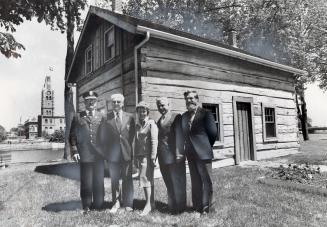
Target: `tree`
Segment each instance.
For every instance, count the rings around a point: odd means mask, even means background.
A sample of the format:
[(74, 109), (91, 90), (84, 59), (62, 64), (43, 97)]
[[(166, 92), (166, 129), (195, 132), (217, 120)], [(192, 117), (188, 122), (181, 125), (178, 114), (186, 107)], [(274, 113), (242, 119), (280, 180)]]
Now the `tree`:
[(14, 36), (11, 33), (15, 32), (16, 30), (15, 26), (17, 26), (24, 22), (24, 20), (31, 20), (32, 17), (36, 17), (39, 22), (44, 21), (49, 24), (53, 27), (54, 22), (58, 20), (62, 23), (62, 8), (60, 1), (48, 0), (19, 0), (15, 1), (9, 0), (2, 0), (0, 3), (0, 27), (5, 31), (0, 31), (0, 49), (1, 53), (8, 57), (20, 57), (20, 54), (16, 51), (20, 49), (25, 49), (23, 45), (15, 40)]
[(55, 130), (55, 132), (51, 135), (50, 142), (65, 142), (64, 133), (64, 131), (62, 130)]
[(125, 9), (128, 14), (169, 26), (176, 29), (188, 32), (204, 37), (227, 43), (229, 34), (231, 30), (236, 31), (238, 43), (238, 47), (261, 57), (277, 62), (293, 66), (308, 72), (306, 75), (298, 75), (296, 89), (298, 97), (302, 100), (299, 115), (304, 131), (304, 138), (309, 139), (306, 133), (306, 103), (304, 97), (305, 84), (318, 80), (322, 89), (327, 90), (327, 2), (323, 0), (315, 0), (311, 1), (307, 0), (252, 0), (183, 0), (179, 1), (175, 0), (149, 0), (143, 1), (139, 0), (137, 1), (129, 1)]
[[(83, 22), (81, 18), (81, 11), (85, 9), (87, 0), (20, 0), (15, 1), (7, 0), (2, 0), (0, 3), (0, 27), (4, 28), (6, 32), (0, 32), (0, 51), (7, 57), (20, 57), (20, 54), (16, 51), (25, 47), (20, 43), (16, 41), (12, 34), (7, 32), (15, 32), (15, 27), (21, 24), (25, 20), (31, 20), (32, 17), (36, 17), (38, 22), (42, 22), (43, 21), (54, 30), (58, 30), (63, 33), (66, 33), (67, 37), (67, 48), (65, 64), (65, 79), (72, 61), (74, 52), (74, 32), (75, 28), (80, 28)], [(65, 80), (64, 99), (65, 103), (66, 131), (65, 136), (66, 140), (64, 156), (66, 160), (69, 156), (69, 150), (68, 135), (70, 130), (70, 126), (74, 110), (72, 102), (72, 90)]]
[(6, 139), (6, 132), (4, 127), (0, 125), (0, 142), (1, 142)]

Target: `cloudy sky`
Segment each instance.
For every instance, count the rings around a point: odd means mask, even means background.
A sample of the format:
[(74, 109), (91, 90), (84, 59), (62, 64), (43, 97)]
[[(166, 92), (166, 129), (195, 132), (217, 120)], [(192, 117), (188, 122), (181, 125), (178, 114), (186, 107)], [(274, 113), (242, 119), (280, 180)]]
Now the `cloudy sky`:
[[(12, 58), (8, 59), (0, 54), (0, 98), (1, 102), (0, 121), (0, 125), (4, 126), (6, 130), (16, 126), (20, 121), (23, 123), (30, 117), (36, 117), (40, 112), (40, 96), (44, 81), (46, 75), (50, 75), (52, 80), (52, 85), (55, 92), (55, 115), (64, 115), (63, 99), (64, 73), (64, 65), (66, 45), (65, 35), (57, 31), (52, 31), (46, 25), (37, 23), (36, 21), (28, 21), (17, 28), (15, 36), (18, 41), (24, 44), (26, 51), (21, 51), (22, 57), (17, 59)], [(327, 93), (323, 93), (316, 85), (309, 85), (306, 93), (308, 108), (308, 115), (313, 121), (313, 125), (323, 126), (327, 126)], [(48, 67), (52, 67), (54, 71), (50, 72)]]

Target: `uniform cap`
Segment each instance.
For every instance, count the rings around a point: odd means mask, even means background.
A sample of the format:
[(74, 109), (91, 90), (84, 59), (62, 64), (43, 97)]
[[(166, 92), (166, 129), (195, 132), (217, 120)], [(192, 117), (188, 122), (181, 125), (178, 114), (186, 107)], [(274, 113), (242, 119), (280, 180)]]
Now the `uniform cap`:
[(86, 92), (81, 96), (85, 99), (97, 99), (98, 95), (96, 92), (92, 91), (87, 91), (89, 92)]

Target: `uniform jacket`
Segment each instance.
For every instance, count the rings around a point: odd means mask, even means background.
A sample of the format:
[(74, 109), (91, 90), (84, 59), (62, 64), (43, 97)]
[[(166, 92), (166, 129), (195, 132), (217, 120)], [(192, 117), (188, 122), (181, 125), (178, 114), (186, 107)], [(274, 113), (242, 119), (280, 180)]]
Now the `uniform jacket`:
[(116, 121), (114, 112), (109, 112), (104, 120), (104, 126), (101, 132), (101, 145), (103, 149), (104, 154), (107, 160), (111, 162), (121, 162), (122, 160), (129, 161), (132, 159), (133, 150), (132, 149), (132, 143), (134, 138), (135, 132), (135, 122), (134, 118), (132, 114), (126, 112), (122, 112), (122, 121), (121, 128), (118, 128)]
[(79, 114), (76, 114), (73, 119), (71, 126), (70, 135), (69, 139), (72, 147), (72, 154), (78, 153), (80, 156), (80, 162), (93, 162), (102, 158), (102, 153), (99, 146), (99, 128), (103, 115), (95, 110), (95, 116), (87, 116), (87, 113), (84, 111)]
[(158, 138), (158, 160), (160, 164), (172, 164), (176, 162), (176, 152), (178, 152), (176, 149), (180, 148), (176, 142), (180, 141), (179, 136), (181, 136), (181, 131), (178, 130), (178, 119), (182, 116), (179, 114), (168, 112), (163, 121), (162, 118), (163, 116), (160, 117), (157, 123), (158, 129), (159, 129)]
[(135, 156), (147, 156), (151, 158), (152, 159), (156, 159), (157, 155), (158, 141), (158, 128), (154, 120), (150, 119), (148, 119), (143, 126), (139, 123), (136, 126), (135, 148)]
[[(190, 141), (191, 144), (185, 144), (185, 147), (191, 147), (188, 145), (191, 145), (199, 158), (199, 159), (204, 160), (213, 159), (213, 154), (212, 147), (215, 142), (217, 135), (217, 128), (212, 113), (200, 107), (198, 107), (191, 125), (191, 129), (189, 126), (190, 114), (187, 110), (182, 116), (182, 128), (184, 136), (184, 141)], [(186, 154), (188, 152), (186, 149)]]

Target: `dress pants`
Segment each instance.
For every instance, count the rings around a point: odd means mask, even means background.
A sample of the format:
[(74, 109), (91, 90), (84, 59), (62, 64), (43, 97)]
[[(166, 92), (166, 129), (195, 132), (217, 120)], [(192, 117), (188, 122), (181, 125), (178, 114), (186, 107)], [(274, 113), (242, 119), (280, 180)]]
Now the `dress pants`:
[[(112, 192), (113, 200), (116, 200), (118, 199), (123, 207), (129, 207), (133, 208), (134, 190), (133, 186), (132, 171), (133, 165), (132, 161), (123, 161), (119, 162), (109, 162), (109, 169), (111, 181)], [(116, 203), (116, 201), (112, 202)]]
[(186, 207), (186, 174), (185, 161), (182, 161), (177, 163), (169, 164), (162, 164), (159, 160), (159, 165), (161, 173), (167, 189), (168, 201), (168, 206), (170, 211), (175, 213), (179, 213), (184, 211)]
[(208, 212), (212, 204), (213, 192), (212, 179), (211, 181), (212, 175), (212, 160), (201, 160), (197, 158), (193, 158), (188, 160), (189, 167), (191, 180), (192, 190), (192, 200), (193, 206), (196, 211), (201, 212), (205, 211)]
[(80, 193), (82, 204), (83, 209), (92, 208), (96, 209), (100, 209), (103, 207), (104, 199), (104, 164), (103, 160), (92, 162), (80, 162), (80, 183), (81, 181), (80, 189)]

